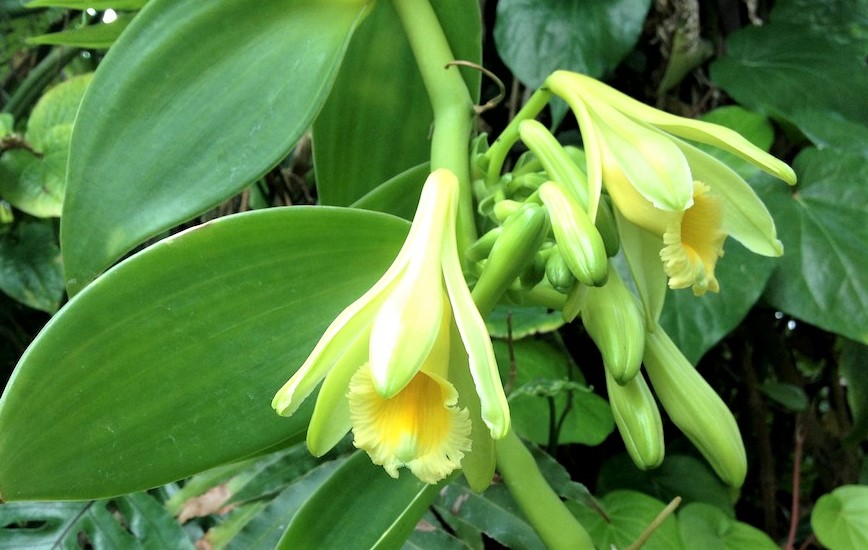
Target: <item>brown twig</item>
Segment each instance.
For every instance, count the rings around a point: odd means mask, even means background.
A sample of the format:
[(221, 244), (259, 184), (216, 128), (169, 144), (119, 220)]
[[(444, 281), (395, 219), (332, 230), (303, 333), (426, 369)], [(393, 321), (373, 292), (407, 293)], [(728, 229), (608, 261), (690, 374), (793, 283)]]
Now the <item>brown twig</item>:
[(795, 429), (794, 440), (794, 457), (793, 472), (791, 513), (790, 528), (787, 541), (786, 550), (794, 550), (794, 545), (799, 518), (800, 484), (800, 478), (801, 462), (804, 445), (804, 436), (802, 432), (800, 418), (797, 414)]

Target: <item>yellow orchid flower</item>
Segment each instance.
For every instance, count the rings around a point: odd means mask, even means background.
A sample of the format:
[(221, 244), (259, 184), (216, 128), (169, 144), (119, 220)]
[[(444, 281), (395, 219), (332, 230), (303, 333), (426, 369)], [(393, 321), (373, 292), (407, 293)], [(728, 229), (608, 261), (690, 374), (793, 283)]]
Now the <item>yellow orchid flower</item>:
[(604, 185), (622, 218), (662, 239), (660, 255), (671, 288), (691, 288), (696, 295), (720, 290), (714, 271), (727, 235), (731, 235), (753, 252), (769, 256), (779, 256), (783, 251), (770, 214), (748, 184), (728, 166), (678, 138), (710, 144), (740, 156), (767, 172), (791, 184), (795, 183), (795, 174), (789, 166), (753, 145), (738, 133), (718, 125), (671, 115), (643, 104), (587, 76), (559, 70), (548, 78), (545, 85), (550, 91), (566, 100), (575, 114), (580, 125), (586, 154), (591, 209), (595, 208)]
[[(484, 438), (502, 439), (509, 430), (509, 412), (487, 330), (468, 289), (459, 262), (455, 231), (459, 182), (452, 172), (443, 169), (432, 172), (425, 184), (411, 229), (403, 246), (389, 269), (368, 292), (345, 309), (331, 324), (302, 366), (275, 395), (272, 405), (279, 414), (289, 417), (322, 380), (306, 440), (311, 453), (320, 456), (332, 448), (350, 429), (354, 434), (354, 444), (368, 453), (374, 463), (382, 465), (391, 476), (398, 477), (398, 468), (406, 467), (423, 482), (435, 484), (461, 466), (463, 457), (474, 447), (492, 449)], [(468, 377), (456, 370), (467, 364), (478, 396), (459, 396), (454, 384)], [(466, 354), (456, 361), (452, 335), (458, 335)]]

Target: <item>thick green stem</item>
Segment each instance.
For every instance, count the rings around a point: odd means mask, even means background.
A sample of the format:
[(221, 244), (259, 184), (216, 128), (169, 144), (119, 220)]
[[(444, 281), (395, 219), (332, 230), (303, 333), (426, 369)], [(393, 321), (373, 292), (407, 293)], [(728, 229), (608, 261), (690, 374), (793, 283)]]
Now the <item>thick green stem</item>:
[(428, 93), (434, 115), (434, 125), (431, 149), (431, 169), (447, 168), (457, 176), (460, 186), (458, 218), (458, 244), (460, 255), (475, 241), (477, 236), (472, 198), (469, 165), (469, 143), (474, 120), (473, 102), (458, 67), (449, 65), (455, 58), (435, 12), (427, 0), (392, 0), (407, 36)]
[(548, 548), (552, 550), (594, 550), (593, 542), (588, 534), (566, 507), (541, 474), (532, 455), (514, 432), (510, 431), (506, 437), (496, 443), (497, 467), (507, 487), (532, 525)]

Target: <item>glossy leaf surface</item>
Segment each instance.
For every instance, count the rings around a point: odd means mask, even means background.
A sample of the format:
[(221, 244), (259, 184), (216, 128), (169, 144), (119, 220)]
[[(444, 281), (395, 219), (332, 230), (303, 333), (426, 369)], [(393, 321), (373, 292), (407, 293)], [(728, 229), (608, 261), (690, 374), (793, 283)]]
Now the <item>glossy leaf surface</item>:
[(336, 314), (360, 295), (382, 274), (394, 257), (405, 235), (406, 223), (388, 216), (355, 210), (295, 207), (265, 210), (223, 218), (162, 241), (118, 265), (69, 302), (43, 330), (21, 360), (0, 402), (0, 494), (4, 500), (35, 499), (84, 499), (110, 496), (148, 488), (262, 451), (303, 432), (314, 399), (290, 419), (277, 416), (270, 405), (274, 393), (299, 366)]
[(422, 515), (437, 495), (440, 486), (422, 483), (406, 469), (402, 469), (398, 480), (392, 478), (379, 466), (373, 464), (365, 452), (358, 451), (335, 471), (297, 512), (277, 547), (281, 549), (310, 548), (336, 548), (383, 549), (400, 548)]
[(711, 505), (703, 503), (692, 503), (679, 510), (678, 517), (678, 526), (682, 542), (685, 548), (700, 548), (712, 550), (774, 550), (780, 547), (769, 536), (760, 530), (750, 525), (736, 520), (730, 517), (721, 510)]
[(202, 212), (244, 188), (283, 158), (311, 121), (327, 95), (352, 31), (365, 7), (365, 1), (305, 0), (259, 2), (254, 10), (246, 0), (220, 0), (191, 4), (165, 0), (151, 0), (117, 41), (101, 64), (83, 101), (71, 144), (62, 227), (62, 242), (68, 291), (75, 294), (109, 265), (141, 241)]

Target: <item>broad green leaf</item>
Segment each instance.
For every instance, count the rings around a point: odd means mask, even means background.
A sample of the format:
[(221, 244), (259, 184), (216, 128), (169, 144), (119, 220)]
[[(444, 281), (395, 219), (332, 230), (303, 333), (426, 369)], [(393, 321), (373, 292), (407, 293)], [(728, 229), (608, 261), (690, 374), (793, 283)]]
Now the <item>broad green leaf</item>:
[[(599, 499), (605, 518), (599, 513), (567, 501), (568, 506), (590, 534), (597, 548), (625, 548), (634, 542), (644, 530), (667, 505), (662, 502), (642, 493), (621, 490), (609, 493)], [(668, 516), (641, 548), (645, 550), (677, 550), (684, 548), (679, 538), (677, 522), (674, 516)]]
[(846, 439), (853, 442), (861, 441), (868, 436), (868, 367), (868, 346), (848, 340), (843, 340), (841, 348), (841, 353), (839, 361), (839, 368), (846, 383), (847, 391), (847, 399), (853, 419), (853, 425)]
[[(754, 145), (765, 151), (769, 151), (774, 141), (774, 130), (766, 117), (738, 106), (732, 105), (715, 109), (701, 116), (700, 120), (720, 125), (736, 131), (747, 139)], [(693, 142), (693, 145), (725, 163), (743, 178), (747, 180), (761, 171), (757, 166), (731, 153), (709, 145)]]
[(289, 419), (276, 416), (270, 405), (274, 393), (303, 361), (334, 316), (366, 290), (387, 269), (405, 235), (406, 223), (388, 216), (355, 210), (293, 207), (257, 211), (216, 220), (162, 241), (116, 266), (68, 303), (50, 322), (21, 359), (0, 402), (0, 494), (4, 500), (99, 498), (152, 487), (260, 452), (304, 431), (314, 400), (309, 398), (303, 409)]
[(868, 210), (868, 165), (862, 157), (833, 150), (806, 149), (796, 158), (794, 164), (800, 180), (794, 192), (764, 178), (757, 190), (774, 216), (785, 251), (771, 278), (765, 295), (774, 307), (811, 324), (863, 343), (868, 343), (868, 260), (864, 252), (868, 247), (868, 226), (865, 215)]
[(327, 462), (310, 470), (306, 475), (300, 477), (282, 491), (258, 513), (229, 535), (222, 526), (211, 529), (204, 539), (218, 547), (221, 542), (226, 544), (225, 548), (243, 550), (258, 548), (274, 548), (282, 536), (293, 516), (299, 509), (335, 472), (338, 467), (344, 463), (343, 459)]
[(752, 526), (729, 517), (721, 510), (711, 505), (702, 503), (690, 503), (678, 511), (678, 527), (684, 548), (701, 548), (705, 550), (775, 550), (780, 548), (767, 534)]
[(523, 83), (532, 88), (538, 87), (550, 73), (558, 69), (570, 70), (601, 78), (615, 68), (636, 43), (641, 33), (646, 15), (651, 4), (649, 0), (587, 0), (580, 2), (555, 2), (544, 0), (501, 0), (497, 5), (497, 15), (494, 28), (494, 39), (499, 53), (508, 67)]
[[(85, 535), (93, 548), (123, 548), (157, 550), (169, 548), (180, 550), (193, 549), (193, 545), (182, 528), (166, 510), (152, 497), (143, 493), (136, 493), (106, 501), (51, 503), (6, 503), (0, 507), (0, 548), (25, 548), (29, 550), (71, 549), (80, 548), (79, 534)], [(39, 526), (29, 528), (28, 524)]]
[(10, 232), (0, 235), (0, 290), (20, 302), (33, 308), (52, 313), (58, 309), (64, 290), (61, 260), (53, 223), (40, 221), (21, 221)]
[(26, 5), (31, 8), (42, 7), (61, 7), (82, 10), (90, 8), (99, 10), (104, 9), (127, 10), (136, 10), (141, 8), (146, 4), (148, 0), (34, 0)]
[(818, 499), (811, 514), (811, 525), (820, 543), (832, 550), (855, 550), (868, 547), (868, 486), (849, 485), (840, 487)]
[[(313, 128), (314, 158), (319, 199), (322, 204), (346, 206), (358, 200), (382, 182), (427, 160), (429, 156), (431, 128), (433, 117), (427, 93), (402, 26), (390, 2), (377, 2), (371, 13), (360, 26), (351, 43), (331, 94)], [(456, 58), (481, 64), (481, 26), (478, 4), (472, 0), (440, 0), (431, 3), (440, 17)], [(473, 98), (478, 98), (479, 71), (463, 72)]]
[(507, 548), (527, 550), (544, 550), (545, 546), (522, 513), (503, 484), (493, 484), (484, 493), (474, 493), (462, 481), (449, 484), (441, 492), (436, 507), (440, 515), (448, 521), (454, 517), (475, 528)]
[[(562, 346), (541, 340), (524, 339), (512, 343), (515, 359), (515, 379), (511, 380), (508, 343), (498, 340), (494, 342), (494, 347), (503, 380), (510, 385), (513, 393), (509, 399), (513, 426), (517, 433), (537, 444), (550, 445), (551, 430), (561, 422), (557, 435), (558, 444), (581, 443), (588, 445), (598, 445), (614, 430), (614, 420), (607, 402), (585, 386), (580, 371), (575, 367), (566, 351)], [(545, 394), (553, 391), (554, 411), (550, 410), (550, 400)], [(570, 405), (567, 410), (568, 398)]]
[(771, 15), (772, 22), (777, 23), (784, 22), (806, 26), (812, 30), (823, 34), (840, 43), (859, 45), (868, 55), (868, 0), (829, 0), (819, 3), (812, 0), (780, 0), (774, 4), (774, 9)]
[(416, 210), (423, 185), (430, 173), (430, 164), (426, 162), (409, 169), (395, 176), (374, 188), (352, 204), (351, 207), (377, 211), (391, 214), (411, 221)]
[(440, 486), (423, 483), (405, 469), (398, 479), (393, 479), (379, 466), (373, 464), (365, 452), (358, 451), (340, 466), (301, 507), (291, 521), (277, 548), (282, 549), (309, 548), (335, 548), (382, 549), (400, 548), (428, 507), (437, 495)]
[(429, 135), (433, 117), (425, 88), (400, 22), (391, 2), (378, 2), (355, 34), (331, 93), (313, 127), (314, 157), (318, 197), (322, 204), (347, 206), (384, 181), (426, 160), (430, 146)]
[[(760, 297), (776, 265), (780, 263), (779, 259), (763, 257), (752, 253), (731, 238), (724, 245), (724, 256), (718, 260), (715, 271), (720, 287), (719, 294), (709, 293), (697, 298), (688, 290), (677, 290), (667, 289), (665, 301), (660, 323), (691, 363), (696, 364), (704, 354), (738, 326)], [(776, 185), (786, 192), (786, 187), (775, 181)], [(785, 232), (778, 225), (779, 235)], [(784, 254), (790, 254), (788, 248)]]
[(682, 497), (684, 503), (703, 502), (714, 506), (731, 517), (735, 516), (729, 489), (714, 473), (704, 461), (687, 455), (668, 454), (660, 467), (647, 471), (639, 470), (626, 453), (609, 458), (602, 466), (597, 483), (597, 493), (603, 494), (620, 489), (629, 489), (642, 492), (667, 502), (678, 496)]
[(246, 0), (219, 0), (189, 3), (166, 0), (151, 0), (108, 52), (84, 98), (72, 138), (61, 237), (68, 291), (75, 295), (109, 265), (141, 241), (194, 216), (234, 194), (266, 172), (281, 159), (310, 124), (328, 92), (352, 32), (367, 4), (364, 0), (270, 0), (258, 2), (254, 10)]
[(447, 532), (440, 524), (439, 520), (432, 513), (428, 512), (417, 525), (402, 548), (405, 550), (469, 550), (474, 547), (467, 542)]
[(36, 45), (43, 44), (69, 46), (92, 49), (108, 49), (118, 38), (132, 20), (133, 14), (119, 16), (113, 23), (99, 23), (70, 30), (36, 36), (29, 38), (27, 43)]
[(847, 120), (864, 125), (868, 124), (868, 103), (864, 99), (868, 89), (868, 73), (864, 69), (864, 53), (860, 48), (836, 42), (824, 31), (813, 31), (804, 24), (774, 23), (767, 25), (742, 29), (731, 35), (727, 41), (727, 54), (711, 65), (711, 78), (740, 103), (756, 110), (783, 117), (803, 126), (802, 130), (811, 135), (810, 125), (804, 127), (805, 119), (799, 118), (806, 113), (836, 114)]

